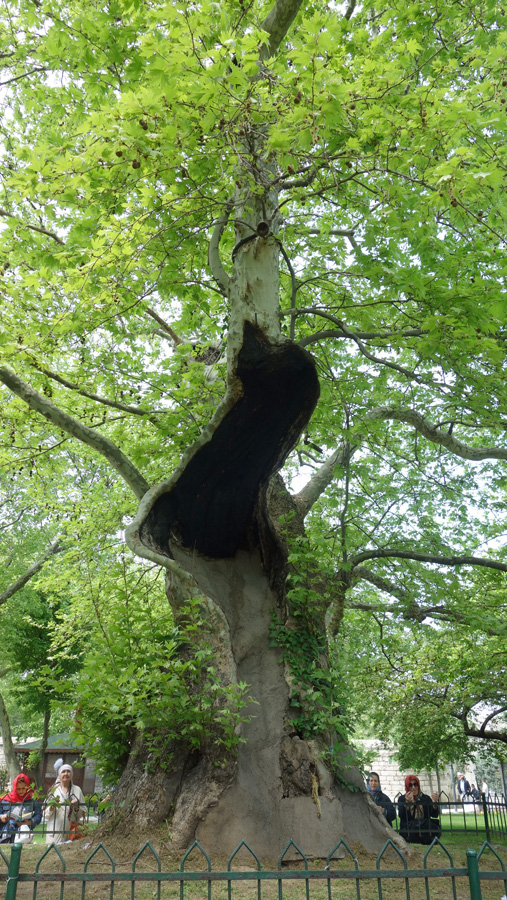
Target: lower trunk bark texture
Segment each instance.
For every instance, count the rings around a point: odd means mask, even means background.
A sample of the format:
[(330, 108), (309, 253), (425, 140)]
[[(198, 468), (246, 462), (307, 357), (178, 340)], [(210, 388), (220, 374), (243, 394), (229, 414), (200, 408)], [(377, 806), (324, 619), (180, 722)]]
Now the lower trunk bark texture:
[[(363, 783), (359, 771), (350, 765), (345, 776), (356, 792), (340, 786), (320, 756), (317, 742), (301, 740), (290, 723), (291, 680), (278, 647), (272, 645), (270, 626), (278, 599), (262, 570), (260, 556), (240, 551), (233, 560), (201, 561), (194, 557), (194, 574), (203, 592), (218, 592), (229, 627), (230, 664), (237, 680), (250, 684), (249, 722), (241, 725), (242, 742), (237, 757), (226, 764), (208, 752), (197, 753), (177, 744), (167, 749), (171, 756), (167, 771), (150, 765), (149, 753), (141, 738), (134, 749), (116, 792), (115, 808), (124, 811), (117, 828), (140, 835), (165, 819), (174, 848), (185, 851), (196, 838), (208, 853), (229, 857), (243, 841), (263, 860), (276, 860), (292, 838), (306, 856), (325, 858), (340, 840), (359, 841), (368, 851), (378, 851), (388, 838), (401, 843), (362, 789)], [(185, 563), (184, 553), (174, 552), (179, 562)], [(286, 859), (297, 856), (291, 848)]]

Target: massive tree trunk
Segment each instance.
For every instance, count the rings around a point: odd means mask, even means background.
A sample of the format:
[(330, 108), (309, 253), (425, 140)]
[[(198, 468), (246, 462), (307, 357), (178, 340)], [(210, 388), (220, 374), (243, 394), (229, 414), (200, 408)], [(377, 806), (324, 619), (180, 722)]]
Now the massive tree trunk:
[[(292, 838), (306, 854), (323, 857), (343, 838), (360, 841), (369, 850), (378, 849), (389, 836), (397, 840), (367, 796), (356, 788), (363, 788), (359, 772), (345, 762), (341, 777), (357, 790), (340, 787), (321, 757), (322, 742), (304, 740), (291, 724), (292, 679), (279, 647), (273, 642), (272, 628), (273, 618), (296, 627), (290, 616), (284, 591), (286, 568), (284, 548), (271, 522), (267, 505), (262, 498), (229, 556), (212, 558), (213, 549), (218, 555), (221, 549), (207, 545), (207, 556), (198, 552), (196, 544), (207, 537), (196, 537), (193, 549), (181, 545), (181, 528), (172, 527), (164, 516), (170, 553), (195, 579), (204, 593), (215, 601), (228, 623), (221, 636), (222, 670), (250, 687), (251, 705), (245, 710), (252, 718), (240, 728), (245, 743), (240, 745), (237, 758), (217, 767), (209, 753), (191, 754), (186, 747), (173, 747), (174, 762), (169, 773), (162, 777), (156, 811), (133, 799), (153, 794), (153, 784), (146, 771), (143, 747), (137, 747), (119, 787), (119, 799), (123, 800), (126, 783), (130, 786), (129, 828), (143, 828), (155, 816), (168, 815), (174, 844), (183, 849), (197, 838), (209, 853), (231, 854), (243, 839), (264, 859), (275, 858)], [(224, 507), (223, 538), (227, 543), (233, 539), (226, 526), (235, 493), (236, 480), (231, 470), (231, 485), (226, 500), (225, 487), (220, 494), (220, 505)], [(161, 552), (159, 523), (148, 516), (151, 526), (157, 533), (157, 552)], [(164, 491), (159, 497), (163, 511), (168, 501)], [(146, 526), (143, 539), (150, 541), (149, 533)], [(211, 500), (203, 494), (206, 507)], [(222, 525), (215, 523), (221, 534)]]
[[(273, 170), (267, 160), (260, 130), (245, 137), (245, 145), (256, 180), (256, 190), (249, 189), (246, 175), (236, 197), (236, 243), (234, 275), (229, 279), (214, 256), (216, 277), (230, 297), (231, 315), (228, 343), (228, 379), (226, 396), (205, 433), (189, 451), (174, 476), (147, 492), (126, 538), (134, 552), (153, 560), (174, 559), (193, 577), (204, 594), (220, 608), (227, 624), (231, 677), (250, 685), (249, 723), (242, 726), (242, 743), (236, 760), (217, 768), (205, 753), (196, 758), (182, 748), (166, 781), (167, 810), (172, 805), (172, 837), (181, 848), (197, 837), (208, 851), (230, 854), (243, 839), (258, 853), (270, 858), (280, 853), (291, 838), (309, 855), (325, 856), (342, 837), (361, 840), (368, 849), (376, 849), (391, 835), (365, 794), (340, 788), (320, 756), (319, 741), (304, 740), (291, 723), (291, 675), (272, 636), (273, 617), (284, 626), (289, 624), (286, 593), (287, 556), (271, 501), (276, 487), (275, 476), (308, 422), (318, 398), (319, 386), (312, 356), (280, 334), (278, 292), (279, 243), (277, 239), (278, 201)], [(346, 766), (341, 776), (357, 789), (363, 785), (358, 770)]]
[[(241, 730), (246, 743), (240, 746), (234, 777), (217, 802), (195, 826), (195, 835), (205, 847), (230, 854), (243, 838), (257, 852), (265, 856), (281, 851), (291, 837), (308, 854), (321, 855), (345, 832), (341, 805), (330, 774), (318, 760), (319, 752), (317, 742), (313, 745), (301, 739), (290, 724), (290, 674), (284, 666), (279, 648), (273, 645), (270, 629), (273, 613), (283, 616), (283, 597), (272, 586), (265, 572), (260, 552), (239, 550), (231, 560), (200, 561), (194, 573), (203, 590), (219, 599), (229, 624), (231, 648), (238, 680), (249, 683), (252, 702), (247, 711), (253, 717)], [(184, 799), (176, 808), (176, 819), (184, 814)], [(183, 554), (178, 553), (179, 560), (183, 563)]]

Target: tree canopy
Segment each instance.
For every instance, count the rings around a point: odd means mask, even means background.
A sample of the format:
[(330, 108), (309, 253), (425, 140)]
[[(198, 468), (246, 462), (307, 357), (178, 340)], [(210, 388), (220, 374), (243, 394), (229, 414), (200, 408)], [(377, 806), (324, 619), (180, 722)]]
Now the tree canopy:
[[(371, 2), (11, 3), (3, 18), (0, 243), (2, 248), (2, 316), (0, 322), (2, 512), (6, 567), (0, 597), (36, 563), (42, 590), (65, 591), (77, 623), (85, 595), (93, 639), (79, 689), (85, 693), (97, 656), (116, 653), (126, 595), (113, 573), (123, 566), (123, 534), (143, 559), (128, 564), (131, 578), (149, 586), (149, 599), (135, 592), (136, 617), (163, 602), (162, 579), (149, 570), (160, 564), (169, 580), (197, 573), (173, 549), (164, 555), (133, 521), (138, 500), (173, 496), (194, 481), (200, 448), (211, 445), (223, 422), (234, 422), (211, 465), (220, 469), (208, 511), (198, 508), (206, 544), (194, 544), (203, 557), (225, 556), (223, 529), (208, 525), (228, 488), (243, 498), (247, 480), (237, 475), (254, 469), (268, 434), (263, 433), (266, 398), (258, 405), (250, 446), (235, 453), (233, 442), (245, 430), (230, 404), (248, 396), (244, 357), (250, 331), (256, 335), (253, 384), (261, 368), (259, 343), (309, 351), (321, 384), (316, 408), (293, 426), (282, 450), (270, 451), (270, 487), (281, 462), (290, 502), (271, 504), (271, 518), (288, 544), (288, 605), (297, 623), (315, 621), (315, 651), (299, 671), (293, 706), (304, 705), (313, 691), (331, 707), (324, 726), (317, 705), (311, 726), (322, 735), (344, 729), (354, 710), (367, 711), (367, 694), (376, 702), (371, 720), (383, 734), (394, 708), (399, 735), (415, 702), (424, 722), (427, 753), (454, 753), (465, 733), (505, 742), (506, 193), (507, 15), (491, 0), (460, 4)], [(292, 404), (297, 408), (296, 375), (279, 376), (270, 414), (269, 435)], [(326, 626), (336, 649), (340, 683), (331, 689), (323, 659)], [(252, 547), (253, 514), (247, 503), (245, 521), (231, 521), (238, 548)], [(132, 709), (119, 723), (117, 709), (108, 710), (121, 733), (147, 728)], [(294, 667), (284, 620), (271, 634)], [(111, 599), (107, 619), (91, 620), (92, 598)], [(179, 536), (188, 551), (182, 508), (193, 510), (186, 492), (178, 507)], [(162, 658), (168, 651), (166, 626), (159, 633)]]

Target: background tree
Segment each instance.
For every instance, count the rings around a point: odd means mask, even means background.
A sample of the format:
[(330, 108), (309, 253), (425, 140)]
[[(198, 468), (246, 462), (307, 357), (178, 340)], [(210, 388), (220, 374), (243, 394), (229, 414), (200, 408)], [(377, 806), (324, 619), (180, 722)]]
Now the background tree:
[[(481, 780), (484, 778), (488, 786), (490, 794), (504, 795), (505, 797), (505, 774), (506, 768), (505, 757), (505, 753), (494, 752), (497, 746), (493, 750), (484, 752), (480, 748), (475, 761), (479, 789), (481, 789)], [(502, 778), (502, 764), (504, 774)]]
[[(8, 779), (13, 780), (19, 772), (20, 768), (16, 754), (14, 750), (14, 741), (13, 743), (9, 714), (5, 703), (3, 691), (0, 695), (0, 725), (4, 754), (6, 762), (6, 768), (2, 772), (2, 781)], [(8, 672), (8, 667), (4, 667), (0, 672), (3, 678)]]
[[(9, 666), (9, 693), (14, 709), (22, 709), (22, 715), (11, 716), (10, 720), (18, 739), (36, 734), (41, 736), (41, 764), (37, 774), (40, 785), (43, 784), (42, 760), (47, 746), (56, 696), (48, 682), (41, 684), (40, 675), (44, 667), (54, 668), (51, 652), (54, 625), (58, 619), (65, 616), (65, 606), (53, 597), (27, 590), (16, 598), (16, 607), (2, 610), (0, 617), (3, 640), (1, 659)], [(58, 664), (58, 677), (64, 685), (81, 664), (82, 650), (76, 641), (73, 654), (66, 654), (65, 659), (60, 658)], [(61, 721), (61, 716), (56, 715), (56, 722)]]
[[(61, 548), (58, 541), (51, 542), (44, 527), (33, 529), (33, 516), (40, 516), (36, 505), (30, 503), (20, 479), (17, 483), (1, 472), (2, 496), (0, 527), (0, 556), (2, 575), (0, 582), (0, 619), (2, 634), (0, 653), (1, 668), (0, 725), (10, 781), (20, 772), (19, 761), (14, 751), (13, 728), (17, 739), (39, 734), (45, 745), (49, 725), (50, 703), (47, 693), (34, 687), (34, 673), (41, 664), (46, 664), (52, 637), (47, 630), (48, 621), (52, 618), (52, 605), (38, 599), (32, 590), (25, 588), (43, 567), (45, 562)], [(39, 714), (44, 709), (42, 719)]]
[[(158, 769), (158, 816), (171, 814), (174, 840), (185, 845), (193, 835), (222, 850), (244, 837), (262, 852), (300, 834), (309, 852), (329, 851), (329, 833), (359, 838), (372, 847), (386, 837), (366, 798), (339, 788), (362, 783), (339, 756), (344, 720), (327, 662), (326, 624), (337, 635), (349, 608), (384, 599), (395, 618), (457, 620), (460, 571), (492, 572), (500, 592), (505, 570), (503, 513), (494, 506), (503, 496), (505, 298), (502, 277), (505, 210), (505, 16), (486, 2), (445, 9), (397, 3), (384, 12), (351, 3), (342, 16), (331, 5), (279, 0), (274, 4), (215, 4), (89, 7), (77, 2), (49, 10), (19, 6), (6, 22), (3, 231), (5, 311), (1, 326), (5, 466), (29, 476), (43, 522), (63, 518), (77, 557), (96, 559), (127, 525), (127, 543), (138, 555), (165, 568), (176, 623), (197, 584), (213, 605), (226, 670), (251, 691), (237, 757), (220, 767), (209, 745), (170, 747), (174, 762), (171, 776)], [(153, 819), (153, 810), (135, 805), (153, 758), (141, 736), (117, 788), (131, 827)], [(132, 493), (141, 503), (134, 520)]]
[[(480, 746), (501, 754), (506, 740), (505, 717), (505, 675), (502, 662), (504, 638), (502, 624), (498, 622), (495, 635), (485, 634), (483, 626), (472, 624), (473, 615), (467, 616), (465, 611), (459, 625), (428, 622), (411, 624), (396, 620), (390, 612), (377, 610), (373, 613), (358, 612), (359, 621), (347, 622), (337, 642), (336, 652), (342, 661), (338, 669), (346, 667), (352, 683), (348, 704), (351, 716), (363, 722), (368, 736), (380, 738), (394, 745), (396, 757), (403, 769), (430, 769), (450, 763), (462, 765), (473, 762)], [(464, 584), (462, 598), (464, 610), (467, 600)]]

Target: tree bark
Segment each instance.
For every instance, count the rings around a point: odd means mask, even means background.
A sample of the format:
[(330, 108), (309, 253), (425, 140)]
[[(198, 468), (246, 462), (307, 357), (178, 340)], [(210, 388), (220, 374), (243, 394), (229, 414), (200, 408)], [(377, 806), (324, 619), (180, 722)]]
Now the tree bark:
[(3, 748), (10, 780), (12, 781), (20, 772), (20, 766), (15, 751), (11, 733), (9, 716), (2, 696), (0, 693), (0, 728), (3, 740)]
[(41, 744), (41, 759), (36, 776), (37, 786), (44, 788), (45, 757), (49, 738), (49, 730), (51, 718), (51, 711), (49, 706), (44, 712), (42, 737)]
[[(228, 622), (233, 661), (237, 679), (250, 685), (251, 705), (244, 711), (252, 717), (240, 730), (245, 743), (240, 745), (234, 776), (205, 817), (196, 823), (195, 835), (204, 846), (213, 852), (232, 853), (242, 839), (265, 858), (281, 852), (290, 838), (311, 855), (322, 855), (333, 848), (331, 835), (345, 832), (340, 800), (331, 775), (319, 760), (319, 747), (300, 738), (290, 723), (291, 677), (283, 662), (280, 648), (273, 645), (271, 630), (273, 610), (283, 616), (283, 599), (266, 574), (260, 552), (239, 550), (232, 559), (211, 561), (194, 558), (194, 575), (202, 590), (219, 601)], [(178, 822), (183, 815), (186, 797), (184, 793), (181, 801), (176, 807), (175, 818)], [(177, 559), (183, 565), (188, 554), (176, 550)]]
[(357, 792), (341, 787), (321, 757), (322, 743), (303, 739), (292, 725), (293, 678), (272, 638), (273, 616), (289, 618), (284, 592), (280, 590), (280, 579), (273, 579), (266, 571), (261, 549), (239, 549), (228, 559), (207, 559), (171, 541), (171, 548), (178, 563), (191, 572), (203, 592), (214, 599), (223, 614), (217, 629), (217, 661), (222, 663), (222, 674), (227, 672), (239, 682), (248, 682), (251, 701), (245, 711), (252, 719), (240, 727), (242, 739), (237, 756), (224, 762), (206, 748), (200, 753), (192, 753), (183, 745), (168, 748), (174, 757), (167, 773), (158, 770), (150, 777), (146, 749), (141, 741), (137, 744), (116, 792), (117, 809), (129, 810), (124, 819), (125, 831), (141, 831), (147, 824), (168, 817), (168, 829), (175, 849), (186, 849), (195, 838), (209, 852), (230, 855), (243, 840), (265, 860), (276, 859), (291, 839), (309, 856), (325, 857), (342, 838), (359, 841), (369, 850), (378, 850), (389, 837), (398, 840), (361, 791), (363, 784), (360, 774), (347, 759), (342, 759), (342, 776)]
[(5, 589), (0, 595), (0, 605), (4, 603), (20, 590), (33, 577), (39, 572), (51, 556), (61, 551), (63, 546), (59, 539), (48, 548), (48, 549), (41, 559), (30, 566), (26, 572), (19, 578)]

